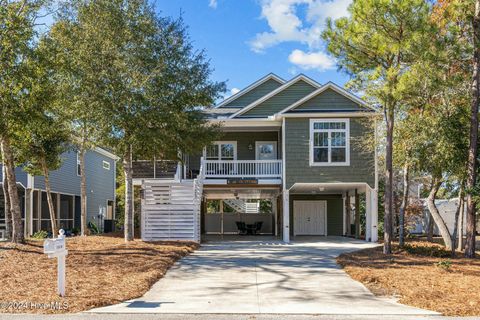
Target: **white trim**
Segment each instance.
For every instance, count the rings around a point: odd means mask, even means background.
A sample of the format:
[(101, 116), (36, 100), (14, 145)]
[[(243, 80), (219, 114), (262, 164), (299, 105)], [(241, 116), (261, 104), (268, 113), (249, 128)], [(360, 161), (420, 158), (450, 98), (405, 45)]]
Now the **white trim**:
[(360, 98), (341, 87), (332, 82), (328, 82), (328, 83), (301, 99), (279, 112), (276, 114), (282, 114), (290, 110), (295, 108), (318, 95), (328, 89), (331, 89), (349, 99), (359, 104), (376, 112), (378, 112), (378, 110), (368, 104)]
[[(330, 118), (328, 119), (310, 119), (309, 134), (309, 164), (312, 168), (312, 166), (350, 166), (350, 122), (348, 118), (338, 118), (336, 119)], [(328, 146), (328, 162), (314, 162), (313, 157), (313, 152), (314, 132), (328, 132), (330, 137), (331, 131), (338, 132), (345, 132), (345, 145), (346, 153), (345, 162), (331, 162), (331, 148), (332, 148), (330, 140)], [(314, 123), (328, 123), (330, 122), (346, 123), (345, 129), (314, 129)]]
[[(216, 160), (224, 160), (226, 159), (221, 159), (221, 152), (220, 145), (223, 144), (232, 144), (234, 147), (234, 159), (232, 160), (237, 160), (237, 141), (225, 141), (221, 140), (223, 141), (214, 141), (209, 145), (219, 145), (219, 158)], [(206, 161), (207, 160), (206, 151), (206, 147), (204, 147), (203, 150), (203, 157)], [(208, 159), (211, 160), (213, 159)]]
[(255, 141), (255, 160), (260, 160), (258, 157), (259, 153), (258, 146), (261, 144), (272, 144), (274, 145), (274, 149), (275, 159), (269, 159), (272, 160), (278, 160), (278, 145), (277, 141)]
[(240, 91), (235, 94), (224, 100), (219, 104), (214, 107), (216, 108), (220, 108), (234, 100), (240, 97), (254, 89), (264, 83), (271, 79), (275, 80), (281, 84), (284, 84), (286, 81), (278, 76), (272, 73), (269, 73), (269, 74), (256, 81)]
[(248, 127), (246, 128), (255, 127), (268, 127), (277, 128), (281, 126), (281, 121), (279, 120), (276, 121), (272, 118), (262, 118), (252, 119), (245, 118), (241, 119), (209, 119), (208, 122), (215, 124), (220, 124), (224, 127)]
[(285, 83), (281, 86), (268, 94), (259, 99), (255, 101), (231, 115), (229, 118), (233, 118), (246, 112), (263, 102), (274, 96), (278, 93), (286, 89), (297, 82), (301, 80), (305, 81), (311, 85), (316, 88), (320, 88), (321, 86), (320, 84), (313, 80), (302, 74), (301, 74)]
[[(76, 154), (76, 166), (75, 168), (76, 172), (76, 176), (81, 176), (81, 170), (80, 165), (81, 167), (80, 155), (80, 151), (77, 151)], [(79, 172), (79, 167), (80, 169), (80, 175)]]
[(114, 154), (100, 147), (96, 147), (95, 146), (94, 151), (100, 154), (110, 158), (116, 161), (117, 161), (121, 158)]
[(350, 118), (357, 117), (367, 117), (378, 116), (378, 113), (370, 112), (315, 112), (317, 113), (311, 112), (306, 113), (288, 113), (284, 114), (276, 115), (275, 119), (288, 118), (308, 118), (312, 117), (321, 118), (333, 118), (346, 117)]
[(109, 172), (111, 167), (110, 162), (103, 160), (102, 161), (102, 168), (106, 170), (109, 170)]

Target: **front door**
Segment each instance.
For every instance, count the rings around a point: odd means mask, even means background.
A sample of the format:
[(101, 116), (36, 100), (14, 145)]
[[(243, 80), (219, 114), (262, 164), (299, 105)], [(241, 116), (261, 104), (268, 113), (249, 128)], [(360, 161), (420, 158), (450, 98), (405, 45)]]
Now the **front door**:
[(326, 226), (327, 222), (327, 214), (326, 201), (304, 201), (294, 200), (294, 235), (327, 235), (327, 230)]
[(276, 160), (277, 158), (277, 142), (275, 141), (257, 141), (256, 144), (256, 160)]

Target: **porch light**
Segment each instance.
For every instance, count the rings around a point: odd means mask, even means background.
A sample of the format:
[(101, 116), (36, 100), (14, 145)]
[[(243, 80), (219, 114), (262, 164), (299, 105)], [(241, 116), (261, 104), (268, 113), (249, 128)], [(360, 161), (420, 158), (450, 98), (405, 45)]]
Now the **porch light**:
[(251, 142), (248, 146), (248, 148), (249, 150), (253, 150), (253, 145)]

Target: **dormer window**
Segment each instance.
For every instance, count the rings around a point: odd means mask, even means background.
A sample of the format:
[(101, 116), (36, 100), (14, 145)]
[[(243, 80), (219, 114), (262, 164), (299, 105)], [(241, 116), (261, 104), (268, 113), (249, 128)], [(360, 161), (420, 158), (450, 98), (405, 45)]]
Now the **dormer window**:
[(310, 122), (310, 166), (346, 166), (350, 165), (349, 123), (349, 119), (312, 119)]

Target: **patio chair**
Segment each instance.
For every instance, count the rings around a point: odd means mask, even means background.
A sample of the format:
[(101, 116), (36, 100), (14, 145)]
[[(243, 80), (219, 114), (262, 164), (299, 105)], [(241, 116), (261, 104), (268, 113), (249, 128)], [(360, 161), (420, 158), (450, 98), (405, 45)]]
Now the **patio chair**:
[(259, 222), (255, 222), (255, 228), (253, 233), (256, 234), (261, 230), (263, 223), (262, 221), (257, 221)]
[(245, 222), (238, 221), (234, 222), (236, 223), (237, 228), (239, 232), (239, 235), (245, 235), (247, 234), (247, 230)]

